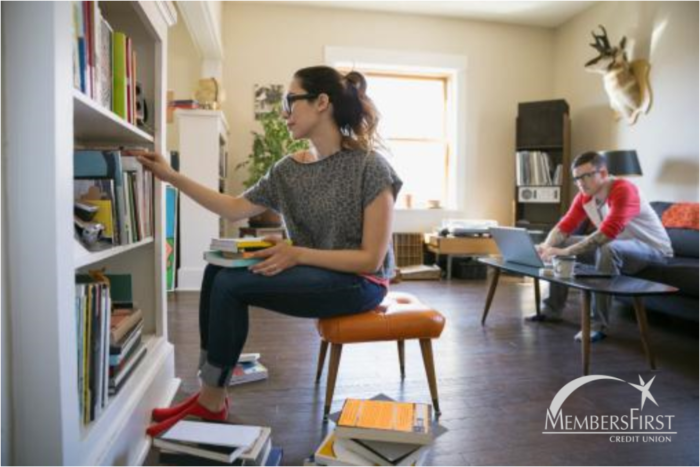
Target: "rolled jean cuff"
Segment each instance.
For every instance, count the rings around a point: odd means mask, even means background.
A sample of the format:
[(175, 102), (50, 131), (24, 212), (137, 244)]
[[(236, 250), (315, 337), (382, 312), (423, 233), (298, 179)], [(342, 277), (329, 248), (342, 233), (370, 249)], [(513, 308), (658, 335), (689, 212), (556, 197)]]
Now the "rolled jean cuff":
[(207, 385), (213, 387), (227, 387), (231, 377), (233, 368), (229, 367), (220, 367), (207, 361), (206, 361), (200, 370), (200, 379)]

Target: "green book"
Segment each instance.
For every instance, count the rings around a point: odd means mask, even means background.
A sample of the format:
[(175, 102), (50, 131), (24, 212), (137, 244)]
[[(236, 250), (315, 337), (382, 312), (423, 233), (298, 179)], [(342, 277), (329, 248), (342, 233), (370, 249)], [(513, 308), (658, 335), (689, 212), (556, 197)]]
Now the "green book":
[(113, 91), (112, 96), (113, 100), (112, 107), (114, 113), (125, 119), (127, 118), (127, 64), (126, 47), (127, 37), (124, 33), (115, 31), (113, 35)]

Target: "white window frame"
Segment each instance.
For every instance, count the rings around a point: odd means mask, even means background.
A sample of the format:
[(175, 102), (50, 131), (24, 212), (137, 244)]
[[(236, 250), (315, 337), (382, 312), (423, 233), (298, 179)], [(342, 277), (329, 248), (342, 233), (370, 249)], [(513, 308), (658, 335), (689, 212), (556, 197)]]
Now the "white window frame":
[(466, 118), (467, 110), (466, 87), (467, 57), (459, 55), (399, 51), (395, 50), (355, 48), (328, 46), (324, 48), (325, 62), (328, 66), (347, 68), (368, 69), (393, 73), (428, 74), (435, 74), (447, 77), (448, 109), (446, 127), (449, 146), (454, 149), (454, 155), (450, 154), (447, 182), (448, 186), (446, 210), (464, 211), (467, 194), (468, 174), (473, 174), (476, 169), (476, 162), (467, 157), (467, 129)]

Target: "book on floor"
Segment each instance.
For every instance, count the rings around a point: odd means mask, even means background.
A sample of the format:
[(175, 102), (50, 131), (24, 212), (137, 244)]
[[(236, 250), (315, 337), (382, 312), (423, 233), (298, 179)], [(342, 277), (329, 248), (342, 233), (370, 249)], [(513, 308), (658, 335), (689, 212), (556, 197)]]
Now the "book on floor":
[(314, 461), (316, 465), (335, 466), (357, 466), (376, 465), (364, 457), (351, 451), (344, 446), (344, 440), (337, 438), (335, 430), (329, 433), (314, 454)]
[(351, 451), (378, 465), (385, 466), (399, 466), (422, 465), (430, 447), (423, 445), (415, 445), (411, 444), (361, 440), (353, 439), (344, 439), (344, 446)]
[(266, 464), (272, 448), (272, 443), (271, 428), (267, 427), (261, 427), (260, 435), (257, 440), (236, 459), (232, 463), (218, 461), (180, 452), (165, 450), (161, 449), (159, 453), (159, 460), (160, 464), (169, 465), (195, 466), (200, 465), (222, 465), (261, 466)]
[(239, 362), (234, 369), (233, 373), (230, 380), (229, 385), (235, 385), (257, 381), (263, 380), (268, 378), (268, 369), (258, 361), (254, 361), (252, 362)]
[(337, 423), (336, 432), (338, 438), (345, 438), (425, 445), (432, 443), (433, 435), (431, 427), (432, 413), (432, 408), (429, 404), (380, 400), (346, 399)]
[(235, 425), (224, 423), (216, 423), (188, 420), (181, 420), (168, 430), (153, 439), (154, 446), (166, 451), (187, 454), (226, 463), (232, 463), (252, 447), (261, 435), (262, 427)]

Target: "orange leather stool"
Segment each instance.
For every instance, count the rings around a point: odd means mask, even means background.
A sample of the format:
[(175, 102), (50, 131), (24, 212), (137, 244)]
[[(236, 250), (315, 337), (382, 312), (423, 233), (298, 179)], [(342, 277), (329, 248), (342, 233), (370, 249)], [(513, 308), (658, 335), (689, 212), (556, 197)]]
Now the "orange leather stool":
[(440, 337), (446, 321), (442, 314), (424, 305), (414, 295), (398, 292), (390, 292), (379, 307), (364, 313), (317, 320), (317, 327), (321, 340), (316, 382), (320, 382), (329, 343), (331, 346), (331, 352), (324, 410), (324, 420), (329, 415), (338, 372), (342, 348), (344, 344), (380, 341), (397, 341), (401, 374), (401, 378), (405, 378), (404, 340), (419, 339), (433, 404), (436, 415), (440, 415), (437, 386), (431, 340)]

